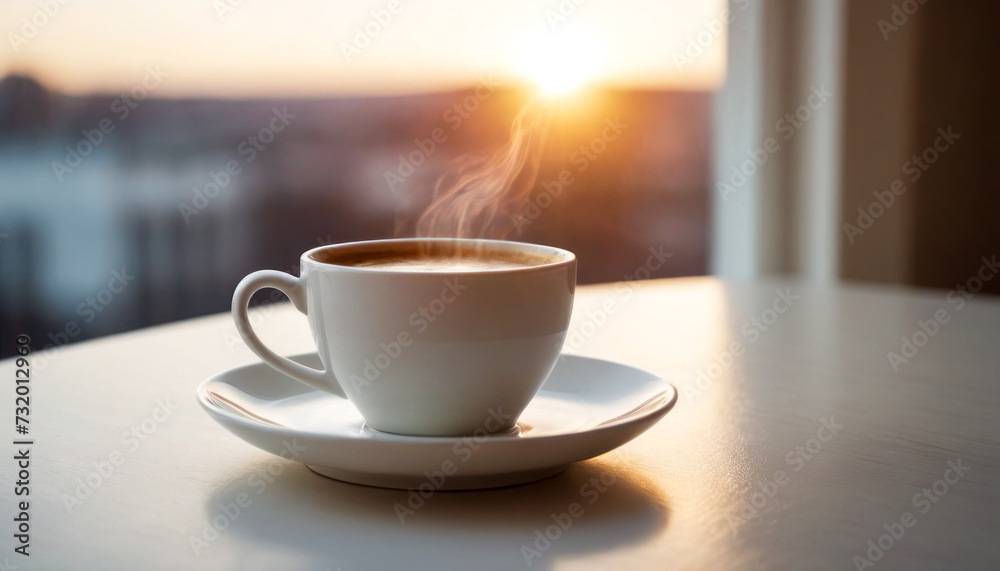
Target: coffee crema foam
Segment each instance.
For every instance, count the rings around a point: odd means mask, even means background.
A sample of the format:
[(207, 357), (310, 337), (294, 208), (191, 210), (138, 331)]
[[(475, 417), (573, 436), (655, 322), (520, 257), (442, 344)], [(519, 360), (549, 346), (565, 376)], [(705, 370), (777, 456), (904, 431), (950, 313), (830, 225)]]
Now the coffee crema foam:
[(541, 254), (518, 251), (509, 251), (486, 249), (446, 247), (435, 246), (429, 249), (426, 244), (416, 244), (410, 248), (399, 248), (375, 250), (349, 250), (341, 252), (334, 250), (322, 250), (311, 255), (314, 260), (325, 263), (344, 266), (380, 270), (406, 272), (473, 272), (517, 269), (544, 265), (561, 261), (562, 257), (555, 255), (548, 256)]
[(522, 268), (531, 266), (511, 260), (483, 258), (454, 258), (448, 257), (426, 258), (420, 259), (399, 257), (368, 260), (350, 265), (354, 267), (399, 271), (426, 272), (458, 272), (481, 271)]

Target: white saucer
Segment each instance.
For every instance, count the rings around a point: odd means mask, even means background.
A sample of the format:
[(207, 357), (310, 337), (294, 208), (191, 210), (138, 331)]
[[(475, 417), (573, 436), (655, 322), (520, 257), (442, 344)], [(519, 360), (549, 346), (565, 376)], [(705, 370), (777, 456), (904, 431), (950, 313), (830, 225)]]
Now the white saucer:
[[(675, 404), (678, 393), (671, 383), (645, 371), (607, 361), (563, 354), (547, 381), (518, 420), (519, 433), (472, 437), (417, 437), (378, 432), (367, 427), (357, 409), (346, 399), (308, 387), (260, 363), (227, 370), (204, 381), (197, 389), (198, 401), (213, 418), (234, 434), (258, 448), (287, 458), (293, 438), (298, 457), (293, 458), (319, 474), (342, 481), (387, 488), (453, 490), (498, 487), (524, 483), (555, 475), (572, 463), (604, 454), (635, 438), (662, 418)], [(292, 358), (308, 366), (321, 367), (317, 354)]]

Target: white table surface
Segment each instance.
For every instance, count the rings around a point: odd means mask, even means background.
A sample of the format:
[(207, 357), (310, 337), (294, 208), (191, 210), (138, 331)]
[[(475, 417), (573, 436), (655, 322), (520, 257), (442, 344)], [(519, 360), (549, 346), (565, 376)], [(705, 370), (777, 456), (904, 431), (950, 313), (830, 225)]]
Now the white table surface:
[[(875, 569), (1000, 569), (1000, 400), (997, 356), (1000, 351), (1000, 301), (977, 295), (959, 311), (941, 292), (869, 287), (816, 288), (795, 283), (735, 284), (700, 278), (645, 282), (634, 290), (615, 285), (580, 287), (573, 328), (589, 335), (573, 342), (572, 352), (623, 362), (670, 378), (682, 389), (678, 405), (658, 425), (627, 446), (542, 482), (498, 490), (436, 494), (402, 526), (393, 508), (408, 493), (335, 482), (253, 448), (215, 424), (195, 403), (194, 387), (216, 371), (257, 360), (239, 341), (228, 315), (213, 316), (73, 345), (47, 356), (35, 339), (31, 403), (30, 558), (14, 554), (14, 445), (0, 462), (1, 560), (18, 569), (373, 569), (854, 569), (880, 535), (909, 512), (911, 525), (874, 564)], [(309, 351), (311, 342), (304, 316), (281, 304), (259, 310), (261, 336), (277, 350), (289, 354)], [(894, 373), (886, 356), (942, 307), (950, 319), (911, 360)], [(528, 565), (523, 550), (575, 501), (584, 512)], [(771, 307), (779, 287), (801, 297), (757, 336), (742, 324)], [(239, 497), (250, 503), (196, 554), (190, 542)], [(696, 393), (696, 374), (735, 341), (746, 350), (730, 366), (711, 368), (715, 378)], [(14, 364), (0, 363), (6, 393), (1, 417), (13, 441)], [(98, 483), (95, 465), (113, 458), (120, 464)], [(603, 320), (593, 311), (611, 300), (616, 312)], [(939, 496), (932, 487), (947, 474), (954, 482)], [(824, 418), (842, 426), (834, 436), (820, 430)], [(945, 471), (957, 460), (969, 469), (960, 477)], [(155, 410), (159, 401), (177, 406), (169, 416)], [(808, 461), (794, 454), (797, 446), (812, 446)], [(615, 481), (596, 494), (590, 480)], [(134, 424), (146, 440), (122, 436)], [(67, 510), (65, 498), (90, 495)], [(936, 501), (913, 499), (927, 487)], [(774, 493), (770, 498), (751, 495), (761, 486)], [(4, 343), (13, 344), (13, 332), (4, 332)], [(268, 467), (279, 475), (263, 479)]]

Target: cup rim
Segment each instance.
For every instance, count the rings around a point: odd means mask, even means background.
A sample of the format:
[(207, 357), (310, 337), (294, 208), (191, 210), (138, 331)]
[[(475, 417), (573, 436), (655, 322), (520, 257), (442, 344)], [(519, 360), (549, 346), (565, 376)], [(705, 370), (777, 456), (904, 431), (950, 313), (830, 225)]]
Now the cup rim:
[[(573, 252), (562, 248), (525, 242), (490, 239), (448, 238), (425, 238), (412, 237), (369, 240), (364, 240), (324, 245), (310, 249), (301, 255), (301, 261), (303, 268), (307, 265), (318, 268), (356, 273), (404, 275), (474, 275), (520, 273), (556, 269), (574, 264), (577, 258)], [(372, 267), (342, 265), (320, 261), (314, 258), (314, 254), (321, 251), (347, 249), (369, 246), (416, 243), (421, 242), (451, 243), (459, 246), (472, 247), (480, 246), (519, 251), (527, 251), (544, 256), (554, 256), (560, 258), (551, 262), (523, 267), (449, 271), (411, 270), (402, 271)]]

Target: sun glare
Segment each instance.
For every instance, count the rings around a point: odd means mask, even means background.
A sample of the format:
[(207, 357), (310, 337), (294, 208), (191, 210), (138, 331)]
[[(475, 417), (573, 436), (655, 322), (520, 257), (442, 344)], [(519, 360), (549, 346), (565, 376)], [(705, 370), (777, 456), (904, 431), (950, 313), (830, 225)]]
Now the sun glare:
[(525, 76), (535, 84), (542, 95), (549, 96), (561, 96), (577, 91), (589, 82), (598, 79), (604, 62), (603, 54), (594, 38), (579, 32), (567, 31), (559, 33), (548, 33), (541, 31), (526, 37), (522, 43), (517, 66)]

